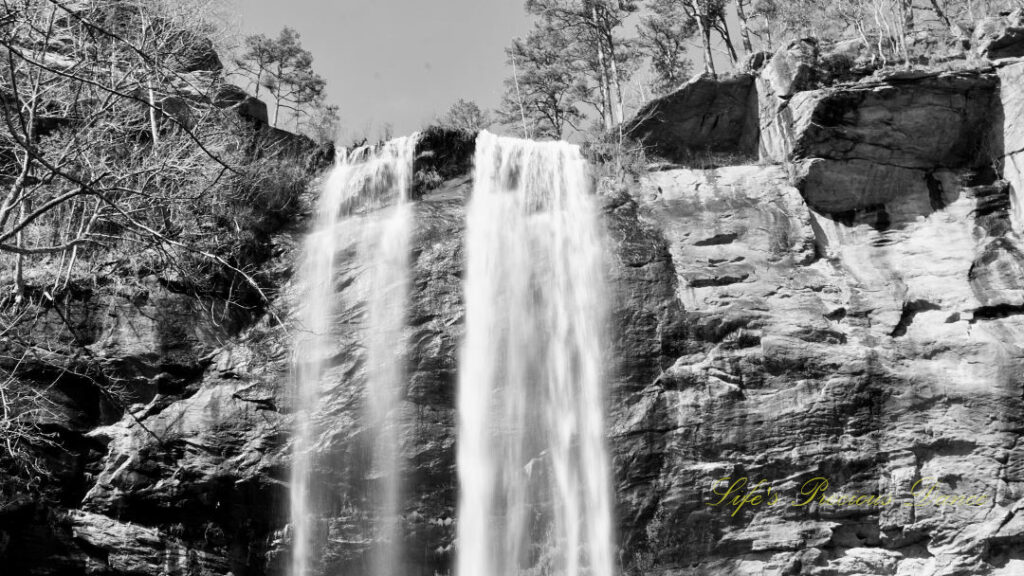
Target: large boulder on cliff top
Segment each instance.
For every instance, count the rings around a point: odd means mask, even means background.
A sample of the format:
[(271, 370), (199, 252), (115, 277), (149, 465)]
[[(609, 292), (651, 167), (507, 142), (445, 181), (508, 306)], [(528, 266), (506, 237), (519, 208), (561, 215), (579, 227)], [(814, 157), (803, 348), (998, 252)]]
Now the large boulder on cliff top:
[(933, 172), (953, 169), (970, 170), (985, 164), (990, 132), (989, 119), (995, 103), (999, 82), (994, 73), (973, 71), (957, 73), (894, 73), (854, 85), (798, 93), (792, 98), (783, 115), (772, 120), (789, 130), (776, 143), (775, 160), (795, 159), (800, 166), (805, 196), (813, 208), (824, 212), (835, 213), (887, 202), (912, 190), (928, 190), (939, 203), (946, 185)]
[(715, 78), (708, 75), (697, 76), (672, 93), (648, 103), (624, 127), (626, 134), (640, 141), (656, 154), (671, 160), (685, 162), (697, 154), (707, 152), (721, 152), (751, 154), (756, 150), (757, 135), (756, 112), (757, 100), (752, 76), (747, 73)]
[(217, 107), (235, 110), (240, 116), (261, 126), (269, 123), (268, 109), (266, 103), (251, 95), (244, 90), (232, 84), (223, 84), (218, 86), (216, 91), (212, 96), (212, 103)]
[(1024, 10), (1018, 9), (1008, 15), (995, 17), (985, 18), (979, 21), (974, 30), (971, 41), (973, 50), (977, 56), (994, 60), (1024, 56)]

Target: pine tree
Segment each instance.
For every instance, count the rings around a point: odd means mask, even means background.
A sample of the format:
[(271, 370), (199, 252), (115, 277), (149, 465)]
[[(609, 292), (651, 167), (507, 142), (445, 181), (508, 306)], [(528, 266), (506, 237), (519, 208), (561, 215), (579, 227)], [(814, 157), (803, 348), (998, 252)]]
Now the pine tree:
[(692, 71), (692, 64), (687, 57), (688, 42), (697, 32), (697, 23), (674, 1), (658, 0), (649, 4), (649, 13), (642, 19), (638, 29), (641, 49), (650, 59), (652, 69), (655, 75), (654, 89), (658, 93), (666, 93), (672, 91), (685, 81)]
[(622, 88), (632, 71), (635, 56), (628, 40), (621, 37), (620, 30), (626, 18), (640, 9), (637, 2), (621, 0), (526, 0), (526, 11), (539, 17), (550, 26), (556, 27), (572, 37), (583, 50), (582, 60), (595, 63), (587, 68), (598, 91), (600, 109), (604, 128), (609, 129), (622, 122), (624, 113), (624, 96)]
[(447, 112), (440, 122), (442, 126), (458, 130), (462, 130), (470, 132), (476, 132), (486, 128), (490, 125), (490, 120), (489, 115), (478, 106), (475, 102), (465, 100), (460, 98), (456, 102), (452, 104)]
[(260, 88), (266, 88), (273, 98), (273, 125), (278, 126), (281, 109), (290, 111), (298, 127), (300, 116), (311, 113), (312, 105), (322, 99), (327, 82), (312, 69), (313, 59), (312, 54), (301, 46), (300, 35), (293, 29), (286, 26), (275, 40), (261, 34), (247, 37), (245, 41), (246, 50), (236, 62), (241, 72), (251, 80), (258, 96)]
[(503, 123), (510, 126), (523, 124), (526, 137), (560, 138), (568, 125), (576, 129), (583, 116), (577, 105), (587, 100), (591, 91), (581, 78), (583, 68), (579, 56), (580, 44), (561, 28), (542, 21), (535, 26), (525, 39), (516, 39), (506, 52), (515, 69), (514, 75), (506, 81), (506, 93), (498, 114)]

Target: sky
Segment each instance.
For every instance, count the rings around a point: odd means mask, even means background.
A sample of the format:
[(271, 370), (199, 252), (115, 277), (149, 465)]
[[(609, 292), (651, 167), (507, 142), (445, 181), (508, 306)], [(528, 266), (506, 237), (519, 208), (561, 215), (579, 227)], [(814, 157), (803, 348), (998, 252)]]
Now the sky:
[(522, 0), (236, 0), (244, 34), (263, 33), (275, 37), (285, 25), (300, 32), (303, 46), (314, 55), (314, 69), (327, 80), (328, 102), (339, 105), (342, 126), (341, 141), (358, 136), (378, 137), (386, 123), (390, 123), (395, 135), (407, 134), (426, 126), (459, 98), (476, 101), (482, 108), (493, 109), (500, 101), (505, 77), (511, 73), (505, 62), (504, 48), (517, 36), (524, 36), (531, 27), (530, 17), (525, 14)]

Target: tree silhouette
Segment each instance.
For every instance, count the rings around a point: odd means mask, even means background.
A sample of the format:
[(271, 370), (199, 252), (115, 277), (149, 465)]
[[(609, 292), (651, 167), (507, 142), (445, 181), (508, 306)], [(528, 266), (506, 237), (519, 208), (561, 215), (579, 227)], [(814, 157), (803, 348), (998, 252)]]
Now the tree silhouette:
[(265, 88), (273, 99), (273, 111), (272, 124), (278, 126), (281, 109), (291, 111), (297, 126), (301, 123), (300, 116), (311, 114), (314, 108), (322, 104), (326, 81), (313, 70), (313, 55), (301, 46), (299, 33), (286, 26), (275, 40), (261, 34), (247, 36), (244, 42), (245, 50), (236, 60), (239, 71), (251, 81), (258, 97), (261, 88)]

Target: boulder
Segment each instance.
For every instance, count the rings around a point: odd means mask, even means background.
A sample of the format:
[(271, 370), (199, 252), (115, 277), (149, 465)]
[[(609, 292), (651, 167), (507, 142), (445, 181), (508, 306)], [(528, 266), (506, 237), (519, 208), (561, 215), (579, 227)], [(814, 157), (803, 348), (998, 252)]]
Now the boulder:
[(804, 38), (791, 41), (777, 51), (767, 63), (761, 72), (761, 76), (765, 81), (769, 90), (778, 98), (788, 98), (797, 92), (811, 88), (816, 78), (815, 71), (819, 56), (819, 50), (818, 41), (813, 38)]
[(998, 79), (988, 71), (952, 73), (896, 72), (884, 74), (858, 84), (798, 93), (771, 122), (762, 120), (762, 154), (776, 161), (796, 160), (799, 165), (800, 186), (810, 204), (817, 209), (829, 213), (845, 212), (887, 202), (908, 190), (929, 190), (941, 196), (941, 183), (931, 174), (938, 170), (969, 170), (985, 164), (989, 134), (989, 119), (998, 87)]
[(673, 161), (685, 162), (701, 152), (718, 152), (751, 155), (756, 151), (757, 139), (756, 98), (753, 75), (745, 74), (714, 78), (708, 75), (697, 76), (672, 93), (648, 103), (624, 127), (626, 134), (642, 143), (656, 154)]
[(224, 68), (213, 41), (209, 38), (188, 34), (178, 40), (184, 49), (173, 57), (171, 67), (176, 71), (185, 73), (199, 71), (221, 72)]
[(818, 58), (818, 45), (815, 39), (792, 40), (778, 50), (755, 77), (755, 89), (757, 97), (756, 119), (758, 123), (758, 156), (761, 161), (780, 162), (789, 157), (793, 138), (792, 128), (794, 121), (790, 100), (799, 92), (810, 88), (817, 75), (815, 69)]
[(161, 114), (169, 118), (173, 119), (175, 126), (180, 126), (187, 129), (191, 128), (193, 122), (192, 111), (186, 100), (182, 98), (174, 96), (168, 96), (157, 102), (157, 106)]
[(220, 108), (235, 110), (243, 118), (260, 126), (269, 124), (269, 120), (266, 103), (251, 95), (239, 87), (231, 84), (220, 84), (211, 99), (214, 105)]
[(1019, 9), (1006, 16), (985, 18), (978, 22), (972, 35), (971, 44), (976, 56), (993, 60), (997, 60), (1024, 56), (1024, 10)]
[(772, 53), (767, 51), (759, 51), (751, 54), (745, 58), (741, 68), (744, 73), (755, 74), (761, 71), (772, 57)]

